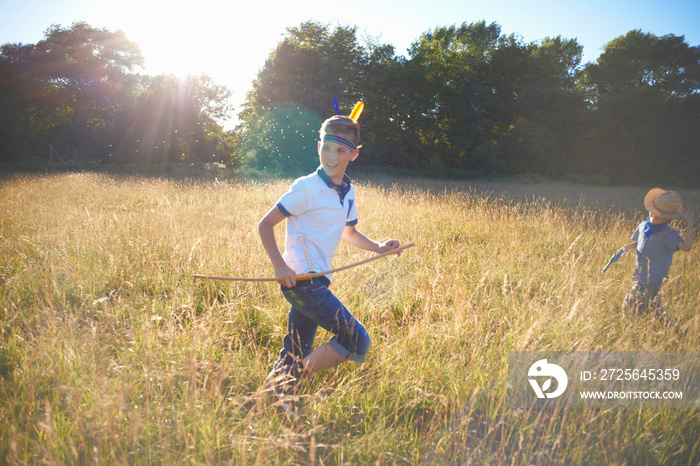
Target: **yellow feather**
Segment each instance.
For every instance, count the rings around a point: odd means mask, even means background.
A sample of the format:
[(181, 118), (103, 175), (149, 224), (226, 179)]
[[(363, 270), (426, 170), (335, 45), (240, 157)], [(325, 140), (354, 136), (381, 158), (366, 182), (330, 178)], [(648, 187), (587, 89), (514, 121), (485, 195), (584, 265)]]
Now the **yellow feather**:
[(364, 103), (362, 102), (358, 102), (353, 109), (349, 117), (351, 119), (355, 121), (357, 121), (364, 108)]

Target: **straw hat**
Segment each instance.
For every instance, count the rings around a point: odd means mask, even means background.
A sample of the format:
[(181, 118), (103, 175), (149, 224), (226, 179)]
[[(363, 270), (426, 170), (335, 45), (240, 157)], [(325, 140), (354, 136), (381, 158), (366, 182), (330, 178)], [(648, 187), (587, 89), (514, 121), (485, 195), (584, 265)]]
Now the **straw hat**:
[(654, 188), (649, 191), (644, 200), (644, 205), (648, 211), (658, 216), (666, 218), (676, 218), (680, 216), (678, 211), (683, 202), (682, 197), (674, 191), (669, 191), (659, 188)]

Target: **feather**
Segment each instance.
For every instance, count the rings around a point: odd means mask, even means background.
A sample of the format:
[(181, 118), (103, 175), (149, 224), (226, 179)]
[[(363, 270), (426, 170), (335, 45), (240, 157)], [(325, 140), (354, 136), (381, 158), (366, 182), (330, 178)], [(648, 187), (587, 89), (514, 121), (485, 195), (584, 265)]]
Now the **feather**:
[(364, 103), (360, 101), (356, 104), (351, 113), (349, 117), (351, 119), (354, 121), (357, 121), (364, 108)]
[(336, 114), (336, 115), (340, 115), (341, 114), (340, 109), (339, 102), (337, 98), (337, 97), (334, 96), (333, 101)]

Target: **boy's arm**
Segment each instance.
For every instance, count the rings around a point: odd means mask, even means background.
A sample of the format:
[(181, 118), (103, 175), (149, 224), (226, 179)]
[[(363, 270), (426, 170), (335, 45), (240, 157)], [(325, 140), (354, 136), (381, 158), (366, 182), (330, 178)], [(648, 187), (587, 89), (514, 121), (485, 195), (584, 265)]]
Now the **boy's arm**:
[(617, 252), (626, 252), (636, 248), (637, 246), (637, 241), (630, 243), (620, 248), (621, 249)]
[(685, 235), (685, 239), (679, 244), (679, 248), (687, 252), (691, 251), (694, 239), (694, 220), (692, 215), (689, 210), (684, 206), (680, 206), (679, 212), (682, 217), (686, 222)]
[(275, 277), (280, 285), (291, 288), (296, 285), (296, 274), (285, 262), (278, 248), (274, 232), (275, 226), (280, 223), (286, 218), (282, 212), (275, 206), (260, 220), (258, 227), (258, 231), (264, 248), (269, 257), (274, 269)]
[(345, 226), (342, 236), (342, 239), (352, 245), (362, 249), (372, 251), (378, 253), (384, 253), (396, 248), (400, 247), (400, 242), (396, 240), (389, 240), (383, 243), (378, 243), (368, 238), (363, 234), (357, 230), (355, 226), (351, 225), (352, 226)]

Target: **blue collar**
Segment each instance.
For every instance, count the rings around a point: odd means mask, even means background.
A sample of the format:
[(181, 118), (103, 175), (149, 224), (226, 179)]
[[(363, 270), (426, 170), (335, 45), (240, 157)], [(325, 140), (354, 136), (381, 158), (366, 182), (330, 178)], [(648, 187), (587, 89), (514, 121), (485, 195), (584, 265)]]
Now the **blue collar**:
[(328, 187), (334, 190), (338, 193), (341, 204), (342, 205), (344, 201), (345, 195), (350, 191), (351, 185), (351, 181), (347, 174), (344, 174), (343, 181), (341, 185), (336, 185), (330, 178), (326, 173), (322, 166), (317, 169), (317, 173), (320, 178), (326, 183)]
[(664, 223), (655, 225), (650, 222), (649, 218), (642, 223), (642, 231), (646, 239), (647, 238), (655, 233), (660, 231), (667, 227), (669, 223)]

